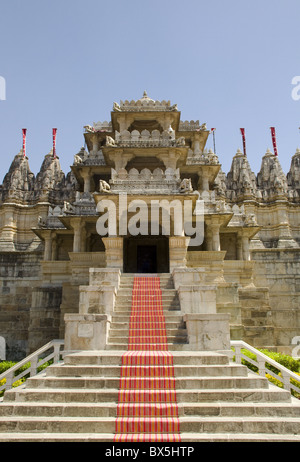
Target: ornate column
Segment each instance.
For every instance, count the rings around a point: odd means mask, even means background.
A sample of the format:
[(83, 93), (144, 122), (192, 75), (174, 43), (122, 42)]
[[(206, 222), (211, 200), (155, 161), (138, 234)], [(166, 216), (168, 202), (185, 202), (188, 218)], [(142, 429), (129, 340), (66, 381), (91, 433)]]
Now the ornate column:
[(243, 260), (243, 254), (242, 237), (239, 235), (237, 235), (236, 247), (237, 259), (238, 260)]
[(52, 258), (50, 258), (54, 261), (57, 260), (58, 252), (58, 245), (57, 236), (56, 232), (53, 233), (52, 246)]
[(219, 234), (220, 224), (218, 223), (213, 223), (211, 224), (212, 240), (212, 250), (215, 251), (219, 251), (221, 250), (220, 245), (220, 232)]
[(47, 261), (51, 261), (52, 259), (52, 231), (45, 231), (44, 234), (44, 240), (45, 244), (44, 249), (44, 260)]
[(119, 268), (122, 272), (123, 268), (123, 237), (103, 237), (102, 239), (104, 243), (105, 247), (106, 261), (106, 266), (109, 268)]
[(115, 170), (118, 171), (123, 168), (125, 168), (127, 164), (134, 156), (134, 155), (135, 154), (131, 153), (124, 154), (122, 149), (117, 149), (115, 150), (109, 154), (109, 158), (115, 163)]
[(171, 236), (169, 239), (169, 250), (170, 268), (170, 272), (177, 267), (186, 267), (186, 258), (187, 250), (190, 239), (190, 237), (182, 236)]
[(81, 218), (79, 217), (77, 218), (72, 218), (70, 222), (70, 223), (74, 230), (73, 250), (73, 252), (79, 252), (81, 251), (82, 239), (82, 229), (84, 225), (85, 224), (81, 222)]
[(97, 135), (94, 135), (92, 138), (93, 150), (93, 154), (96, 155), (98, 151), (98, 140)]
[(13, 207), (8, 206), (5, 210), (4, 219), (4, 225), (2, 229), (1, 236), (1, 241), (0, 246), (1, 250), (8, 251), (13, 251), (15, 250), (14, 241), (14, 237), (16, 230), (16, 225), (14, 215), (14, 211)]
[(176, 170), (177, 162), (180, 157), (181, 153), (173, 149), (170, 149), (168, 153), (158, 154), (158, 156), (157, 156), (164, 164), (166, 168), (171, 168), (174, 170)]
[(90, 192), (91, 186), (90, 169), (86, 170), (83, 170), (82, 169), (81, 174), (84, 180), (84, 192)]
[(243, 258), (245, 261), (249, 261), (250, 259), (250, 252), (249, 237), (247, 236), (243, 236), (242, 239), (242, 248)]
[(199, 133), (195, 133), (194, 135), (194, 139), (193, 146), (194, 155), (199, 155), (201, 154), (200, 145), (200, 137)]
[(205, 191), (209, 191), (209, 178), (206, 174), (205, 176), (205, 172), (203, 170), (202, 181), (202, 190)]

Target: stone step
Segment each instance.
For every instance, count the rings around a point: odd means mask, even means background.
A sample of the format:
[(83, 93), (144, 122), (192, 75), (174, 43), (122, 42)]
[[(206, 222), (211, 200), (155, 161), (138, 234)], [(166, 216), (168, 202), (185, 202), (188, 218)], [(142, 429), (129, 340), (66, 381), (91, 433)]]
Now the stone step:
[[(109, 346), (113, 344), (124, 345), (128, 346), (128, 336), (124, 336), (122, 337), (109, 337), (108, 341), (107, 346)], [(175, 343), (187, 343), (188, 341), (187, 335), (173, 335), (175, 336), (168, 335), (167, 338), (168, 343), (174, 344)], [(148, 344), (148, 340), (149, 336), (140, 336), (136, 338), (135, 344), (139, 345), (144, 343)], [(162, 344), (162, 350), (164, 349), (163, 345), (165, 344), (163, 341), (159, 342), (157, 340), (156, 345)]]
[[(252, 434), (259, 433), (274, 433), (281, 434), (298, 435), (300, 442), (300, 418), (294, 417), (289, 417), (279, 420), (275, 417), (199, 417), (190, 417), (179, 417), (180, 431), (186, 433), (190, 432), (197, 433), (214, 433), (244, 433)], [(0, 432), (10, 432), (14, 431), (27, 432), (63, 432), (70, 433), (83, 432), (112, 433), (115, 431), (116, 419), (113, 417), (68, 417), (61, 416), (52, 418), (40, 416), (35, 417), (31, 416), (24, 416), (21, 418), (18, 416), (10, 416), (6, 417), (0, 417)], [(148, 423), (155, 419), (147, 418), (138, 418), (139, 428), (141, 434), (148, 430)], [(133, 427), (137, 419), (131, 418), (127, 418), (128, 425)], [(162, 425), (168, 426), (169, 419), (165, 418), (161, 418)]]
[[(58, 388), (101, 389), (112, 389), (119, 388), (121, 382), (131, 382), (136, 389), (155, 390), (161, 388), (161, 383), (164, 379), (159, 377), (143, 378), (135, 378), (103, 377), (55, 377), (39, 375), (34, 377), (27, 379), (27, 385), (28, 389), (39, 388)], [(240, 377), (231, 376), (229, 377), (218, 376), (210, 377), (183, 377), (169, 378), (168, 380), (177, 390), (196, 389), (200, 390), (207, 389), (250, 388), (260, 388), (264, 389), (268, 388), (268, 381), (264, 377), (254, 376)]]
[[(233, 416), (238, 417), (262, 417), (264, 416), (282, 418), (287, 417), (300, 417), (300, 403), (293, 405), (284, 403), (279, 402), (275, 403), (180, 403), (177, 405), (179, 417), (197, 416), (208, 417), (214, 416), (225, 417)], [(60, 416), (69, 417), (117, 417), (117, 403), (108, 402), (100, 403), (94, 403), (92, 407), (89, 403), (69, 403), (33, 402), (15, 402), (13, 403), (2, 403), (0, 407), (0, 416), (41, 416), (56, 417)], [(128, 404), (129, 413), (134, 413), (135, 404)], [(161, 405), (159, 404), (152, 404), (153, 407), (159, 410)], [(150, 405), (145, 405), (148, 410)], [(163, 412), (162, 416), (167, 416)]]
[[(119, 329), (115, 328), (115, 327), (112, 323), (112, 327), (111, 327), (109, 332), (109, 336), (111, 339), (121, 337), (127, 336), (127, 341), (128, 343), (129, 325), (127, 328)], [(171, 337), (178, 336), (185, 336), (188, 334), (187, 333), (186, 329), (170, 328), (170, 326), (166, 326), (166, 335), (171, 338)]]
[[(110, 365), (106, 366), (84, 365), (82, 366), (66, 365), (62, 367), (58, 366), (50, 366), (45, 372), (46, 376), (51, 377), (73, 377), (77, 376), (94, 377), (121, 377), (121, 366), (124, 371), (124, 376), (135, 376), (141, 367), (145, 376), (146, 375), (154, 377), (157, 371), (162, 377), (166, 366), (130, 366)], [(247, 376), (248, 372), (246, 366), (234, 365), (222, 365), (218, 366), (204, 365), (193, 366), (187, 365), (174, 365), (174, 373), (175, 377), (201, 377), (206, 376), (210, 377), (221, 376), (227, 377), (228, 376)]]
[[(183, 323), (183, 319), (181, 313), (176, 310), (171, 310), (169, 311), (164, 311), (164, 315), (165, 321), (166, 323), (173, 322), (178, 322)], [(131, 313), (129, 311), (127, 312), (123, 311), (125, 312), (119, 311), (121, 312), (114, 312), (112, 315), (112, 322), (129, 322), (131, 317)]]
[[(172, 303), (168, 304), (164, 304), (162, 308), (162, 313), (165, 317), (168, 314), (173, 312), (181, 314), (180, 307), (179, 305)], [(130, 316), (132, 312), (131, 305), (121, 304), (115, 304), (114, 309), (114, 314), (124, 313)], [(153, 310), (154, 315), (156, 315), (158, 311), (154, 310), (156, 311)]]
[(56, 417), (60, 416), (65, 417), (117, 417), (117, 404), (112, 402), (96, 403), (91, 404), (89, 403), (55, 403), (44, 401), (46, 402), (24, 402), (2, 403), (0, 406), (0, 416), (41, 416)]
[(189, 417), (180, 417), (180, 430), (186, 432), (204, 433), (202, 432), (230, 433), (243, 432), (252, 434), (259, 433), (272, 433), (297, 435), (300, 431), (300, 417), (286, 417), (283, 419), (279, 419), (276, 417), (257, 416), (244, 418), (246, 416), (236, 417), (231, 416), (227, 417), (213, 417), (209, 418), (205, 417)]
[[(116, 321), (115, 318), (113, 318), (110, 329), (110, 332), (114, 332), (118, 330), (124, 330), (129, 331), (130, 321), (129, 317), (127, 322), (124, 322), (126, 321), (120, 322)], [(165, 323), (166, 327), (166, 329), (182, 331), (186, 331), (185, 325), (183, 321), (182, 320), (179, 322), (167, 322)]]
[(300, 417), (300, 400), (299, 403), (294, 402), (294, 404), (288, 403), (273, 402), (253, 403), (244, 402), (228, 403), (221, 402), (215, 403), (178, 403), (178, 410), (179, 416), (213, 416), (226, 417), (233, 416), (254, 417), (252, 416), (260, 417), (267, 416), (272, 417), (276, 417), (279, 419), (285, 417)]
[[(189, 347), (189, 343), (169, 343), (168, 341), (167, 345), (168, 351), (180, 351), (185, 349), (186, 346), (186, 351), (187, 351)], [(108, 343), (107, 346), (107, 350), (110, 351), (120, 350), (124, 349), (124, 343)], [(136, 344), (135, 350), (140, 350), (141, 344)], [(151, 344), (151, 348), (153, 349), (158, 346), (157, 342), (156, 344)], [(143, 351), (147, 350), (147, 346), (150, 346), (147, 344), (144, 345)], [(159, 344), (164, 347), (165, 347), (165, 344)]]
[[(114, 434), (110, 433), (86, 433), (76, 432), (76, 434), (70, 433), (56, 433), (30, 432), (22, 433), (24, 432), (13, 433), (7, 432), (4, 434), (0, 434), (0, 442), (104, 442), (114, 442)], [(299, 442), (300, 438), (299, 435), (288, 434), (280, 435), (264, 433), (263, 434), (259, 433), (252, 434), (242, 433), (228, 434), (224, 433), (181, 433), (180, 438), (181, 442), (258, 442)], [(155, 441), (151, 434), (148, 441)]]
[[(92, 351), (82, 351), (64, 356), (64, 365), (71, 365), (121, 365), (122, 359), (122, 355), (128, 352), (121, 348), (119, 351), (110, 352), (106, 350)], [(177, 352), (172, 352), (173, 364), (176, 365), (229, 365), (229, 360), (226, 355), (215, 352), (204, 351), (200, 352), (190, 351), (186, 352)], [(148, 352), (150, 356), (152, 352)], [(55, 366), (49, 366), (50, 368)]]
[[(290, 393), (275, 386), (268, 388), (245, 388), (225, 390), (226, 389), (204, 389), (200, 390), (190, 389), (180, 389), (176, 390), (176, 399), (178, 404), (183, 403), (188, 406), (191, 403), (210, 403), (214, 405), (216, 402), (235, 403), (283, 403), (290, 404)], [(98, 390), (94, 389), (70, 388), (40, 388), (30, 389), (22, 386), (7, 391), (4, 396), (4, 403), (16, 402), (23, 403), (41, 402), (58, 403), (118, 403), (119, 389), (106, 389)], [(148, 391), (149, 395), (153, 401), (157, 393), (155, 391)]]
[[(122, 305), (130, 306), (130, 308), (132, 304), (132, 300), (130, 296), (128, 295), (127, 297), (126, 295), (122, 296), (117, 295), (116, 300), (115, 306)], [(179, 299), (170, 295), (166, 295), (161, 298), (163, 306), (173, 304), (180, 306), (180, 304)], [(150, 301), (153, 299), (149, 298)]]
[[(132, 292), (131, 290), (121, 293), (120, 289), (119, 288), (116, 299), (117, 304), (119, 301), (124, 302), (131, 303), (132, 299)], [(163, 292), (161, 296), (162, 301), (169, 301), (169, 300), (178, 302), (179, 304), (179, 299), (176, 293), (165, 293)], [(149, 295), (148, 296), (144, 298), (150, 300), (157, 297)]]
[[(123, 296), (125, 297), (117, 297), (116, 299), (115, 306), (126, 306), (131, 309), (132, 303), (131, 299), (129, 297)], [(167, 297), (162, 298), (162, 304), (163, 308), (172, 305), (180, 307), (180, 303), (178, 299), (171, 297)]]
[(24, 416), (21, 418), (18, 416), (8, 416), (4, 417), (0, 417), (0, 432), (48, 432), (46, 433), (57, 432), (76, 433), (79, 431), (85, 433), (91, 432), (104, 433), (114, 433), (115, 429), (115, 418), (113, 417), (66, 417), (62, 416), (49, 418), (49, 416)]

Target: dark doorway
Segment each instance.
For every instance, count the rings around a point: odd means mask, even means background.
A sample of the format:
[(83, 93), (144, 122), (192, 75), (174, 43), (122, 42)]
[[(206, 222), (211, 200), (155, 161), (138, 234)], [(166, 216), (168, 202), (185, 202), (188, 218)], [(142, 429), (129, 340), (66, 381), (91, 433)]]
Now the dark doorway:
[(157, 246), (155, 245), (137, 245), (137, 272), (140, 273), (157, 273)]
[(129, 237), (124, 239), (124, 273), (165, 273), (169, 272), (169, 242), (168, 238), (163, 236), (155, 237)]

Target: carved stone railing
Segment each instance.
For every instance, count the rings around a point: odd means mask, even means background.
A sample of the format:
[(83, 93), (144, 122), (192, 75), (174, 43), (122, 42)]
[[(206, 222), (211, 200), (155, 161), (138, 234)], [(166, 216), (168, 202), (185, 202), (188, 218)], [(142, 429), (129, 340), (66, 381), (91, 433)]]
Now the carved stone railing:
[[(64, 342), (63, 340), (53, 340), (48, 343), (16, 364), (0, 375), (0, 384), (3, 379), (6, 379), (5, 383), (0, 387), (0, 391), (6, 391), (12, 388), (13, 384), (25, 376), (31, 377), (38, 374), (38, 368), (48, 361), (53, 360), (53, 364), (59, 362), (61, 358), (63, 350)], [(26, 369), (16, 376), (15, 377), (15, 372), (27, 363), (30, 363), (30, 367)], [(49, 355), (45, 356), (46, 352)]]
[(165, 130), (161, 134), (159, 130), (154, 130), (151, 132), (147, 130), (140, 132), (138, 130), (134, 130), (130, 133), (128, 130), (124, 130), (121, 132), (115, 131), (115, 139), (109, 136), (106, 137), (106, 145), (112, 147), (116, 146), (119, 147), (180, 147), (185, 146), (185, 138), (183, 137), (175, 138), (175, 134), (174, 130)]
[[(290, 392), (293, 390), (298, 393), (300, 393), (300, 376), (283, 366), (279, 363), (243, 341), (230, 341), (231, 345), (235, 351), (235, 363), (241, 364), (243, 359), (248, 362), (252, 364), (258, 368), (258, 374), (264, 377), (268, 374), (274, 378), (282, 384), (282, 387)], [(254, 360), (242, 352), (242, 348), (256, 355), (257, 360)], [(281, 376), (270, 370), (267, 366), (267, 364), (271, 365), (278, 370)], [(294, 379), (294, 383), (290, 382)], [(298, 385), (295, 383), (296, 381)]]
[(155, 101), (147, 96), (147, 92), (144, 92), (144, 96), (140, 99), (136, 101), (135, 100), (127, 101), (129, 100), (121, 101), (119, 105), (116, 101), (113, 105), (114, 112), (129, 112), (152, 111), (178, 111), (177, 104), (171, 105), (170, 101)]
[(205, 123), (200, 126), (199, 120), (195, 121), (193, 120), (189, 121), (185, 120), (187, 121), (180, 121), (179, 127), (179, 131), (207, 131), (207, 128)]

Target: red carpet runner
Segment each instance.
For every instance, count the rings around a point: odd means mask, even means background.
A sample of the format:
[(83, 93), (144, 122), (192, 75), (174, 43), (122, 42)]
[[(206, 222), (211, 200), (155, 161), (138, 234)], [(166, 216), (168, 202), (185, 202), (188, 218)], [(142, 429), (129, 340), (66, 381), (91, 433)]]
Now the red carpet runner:
[(123, 354), (122, 360), (119, 395), (117, 411), (116, 427), (114, 441), (119, 442), (180, 442), (180, 434), (174, 374), (173, 357), (168, 351), (165, 321), (162, 304), (162, 295), (159, 277), (135, 277), (132, 296), (132, 306), (129, 330), (128, 352)]

